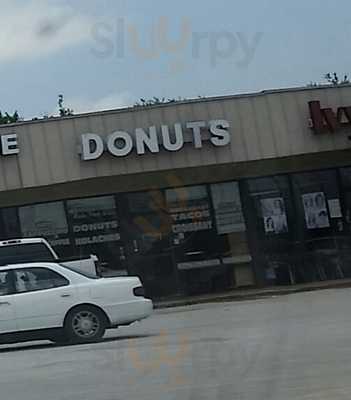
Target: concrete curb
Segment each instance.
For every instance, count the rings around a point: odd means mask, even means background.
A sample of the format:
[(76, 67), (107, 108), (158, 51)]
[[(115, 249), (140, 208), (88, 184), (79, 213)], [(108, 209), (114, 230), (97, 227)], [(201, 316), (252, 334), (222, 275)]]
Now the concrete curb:
[(213, 296), (213, 295), (189, 298), (177, 299), (166, 301), (154, 301), (154, 309), (162, 309), (210, 303), (229, 302), (235, 302), (259, 299), (276, 296), (282, 296), (292, 294), (332, 289), (338, 289), (351, 288), (351, 280), (346, 281), (335, 281), (313, 285), (304, 285), (291, 287), (256, 290), (249, 290), (246, 292), (231, 292), (220, 294)]

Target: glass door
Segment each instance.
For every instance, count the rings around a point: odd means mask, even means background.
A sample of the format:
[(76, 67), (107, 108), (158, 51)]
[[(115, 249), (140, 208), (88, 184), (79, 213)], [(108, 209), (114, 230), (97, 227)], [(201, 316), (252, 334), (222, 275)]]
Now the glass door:
[(150, 192), (125, 194), (118, 196), (118, 200), (121, 207), (121, 212), (123, 216), (121, 220), (121, 231), (126, 243), (126, 255), (128, 264), (129, 274), (136, 275), (140, 277), (145, 287), (148, 296), (155, 298), (165, 297), (179, 293), (179, 287), (177, 273), (174, 266), (173, 255), (171, 245), (171, 225), (165, 203), (164, 195), (162, 191), (152, 191)]
[(344, 232), (345, 228), (341, 204), (339, 189), (338, 176), (336, 170), (326, 170), (295, 174), (292, 177), (296, 208), (296, 224), (298, 231), (299, 243), (303, 257), (299, 269), (302, 281), (315, 281), (340, 279), (346, 277), (341, 255), (344, 244)]
[(264, 178), (248, 180), (246, 189), (248, 201), (247, 206), (247, 212), (250, 236), (254, 253), (256, 273), (258, 283), (262, 285), (288, 285), (296, 283), (297, 277), (296, 275), (294, 255), (295, 254), (294, 243), (295, 234), (294, 229), (294, 210), (289, 182), (287, 176), (276, 176)]

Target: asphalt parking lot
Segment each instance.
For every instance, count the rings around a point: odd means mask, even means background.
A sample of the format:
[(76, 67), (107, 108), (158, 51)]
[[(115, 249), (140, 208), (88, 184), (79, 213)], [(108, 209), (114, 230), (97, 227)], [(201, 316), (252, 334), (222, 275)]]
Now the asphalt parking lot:
[(131, 327), (109, 332), (103, 342), (97, 344), (70, 346), (56, 346), (45, 342), (0, 347), (0, 377), (1, 399), (12, 400), (96, 400), (221, 399), (248, 399), (253, 400), (280, 399), (351, 399), (351, 318), (350, 305), (351, 289), (338, 289), (242, 302), (199, 305), (157, 311), (151, 318)]

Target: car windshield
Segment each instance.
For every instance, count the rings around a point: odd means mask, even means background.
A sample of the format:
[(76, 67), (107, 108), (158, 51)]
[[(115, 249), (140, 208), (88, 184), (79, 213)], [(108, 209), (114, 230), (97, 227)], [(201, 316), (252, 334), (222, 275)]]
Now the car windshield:
[(46, 246), (44, 243), (28, 243), (26, 244), (23, 243), (19, 244), (15, 244), (0, 246), (0, 265), (14, 264), (34, 262), (48, 261), (54, 261), (54, 256)]

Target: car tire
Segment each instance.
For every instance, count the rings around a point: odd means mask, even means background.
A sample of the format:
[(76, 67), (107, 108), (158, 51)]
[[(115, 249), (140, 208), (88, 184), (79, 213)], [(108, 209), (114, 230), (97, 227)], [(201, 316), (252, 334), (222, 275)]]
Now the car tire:
[(107, 321), (106, 317), (102, 311), (94, 306), (84, 305), (75, 308), (69, 312), (65, 320), (64, 329), (66, 336), (71, 343), (86, 343), (97, 342), (104, 336), (107, 325)]

